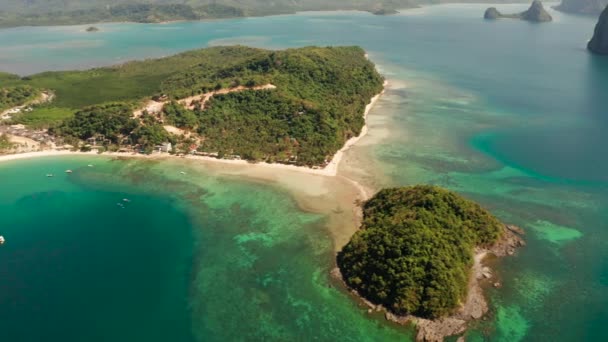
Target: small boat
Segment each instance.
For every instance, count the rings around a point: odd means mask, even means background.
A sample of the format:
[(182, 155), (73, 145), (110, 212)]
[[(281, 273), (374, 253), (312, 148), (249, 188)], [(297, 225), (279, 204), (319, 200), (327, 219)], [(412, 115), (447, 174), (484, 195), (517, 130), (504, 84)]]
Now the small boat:
[(74, 172), (71, 170), (66, 170), (65, 173), (69, 173), (67, 174), (72, 173)]
[(118, 206), (124, 208), (124, 204), (119, 202), (115, 204)]
[(132, 201), (126, 198), (124, 198), (123, 201), (124, 202), (128, 203)]
[(180, 174), (185, 175), (186, 175), (186, 172), (182, 172), (184, 171), (180, 172)]
[(5, 238), (2, 236), (0, 236), (0, 245), (4, 244), (5, 242)]
[(55, 175), (51, 174), (46, 174), (46, 177), (52, 177)]
[(91, 164), (89, 164), (88, 167), (93, 167), (93, 165)]

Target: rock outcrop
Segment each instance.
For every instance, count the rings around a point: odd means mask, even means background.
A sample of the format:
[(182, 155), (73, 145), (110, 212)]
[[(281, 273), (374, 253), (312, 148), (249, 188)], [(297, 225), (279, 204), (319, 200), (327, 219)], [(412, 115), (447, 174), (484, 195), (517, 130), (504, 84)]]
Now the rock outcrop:
[(529, 9), (523, 12), (514, 14), (504, 14), (500, 13), (497, 9), (493, 7), (487, 9), (484, 15), (484, 19), (492, 20), (496, 19), (503, 18), (519, 19), (532, 22), (547, 22), (552, 21), (552, 17), (544, 8), (540, 0), (534, 0), (531, 5)]
[(575, 14), (594, 15), (599, 15), (608, 4), (608, 0), (562, 0), (561, 4), (554, 8), (558, 10), (563, 12)]
[(608, 55), (608, 5), (602, 13), (597, 24), (595, 28), (594, 34), (592, 38), (588, 44), (588, 49), (592, 52), (597, 54)]
[(528, 21), (537, 22), (547, 22), (552, 21), (552, 17), (544, 8), (540, 0), (534, 0), (528, 10), (520, 14), (521, 19)]
[(492, 8), (488, 8), (484, 14), (484, 19), (492, 20), (501, 18), (502, 16), (502, 14), (494, 7), (490, 7)]

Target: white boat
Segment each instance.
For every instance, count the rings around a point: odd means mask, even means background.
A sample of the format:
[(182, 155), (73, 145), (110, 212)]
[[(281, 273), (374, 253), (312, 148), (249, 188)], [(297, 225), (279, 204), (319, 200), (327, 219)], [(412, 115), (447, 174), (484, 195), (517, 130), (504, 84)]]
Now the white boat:
[(71, 170), (66, 170), (65, 173), (73, 173), (73, 171)]
[(93, 165), (91, 164), (89, 164), (88, 167), (93, 167)]
[(128, 203), (132, 201), (126, 198), (125, 199), (124, 197), (123, 202), (127, 202)]
[(0, 236), (0, 245), (5, 243), (5, 238), (2, 236)]
[(186, 175), (186, 172), (182, 172), (184, 171), (180, 172), (180, 174), (185, 175)]
[(46, 174), (46, 177), (53, 177), (53, 174)]

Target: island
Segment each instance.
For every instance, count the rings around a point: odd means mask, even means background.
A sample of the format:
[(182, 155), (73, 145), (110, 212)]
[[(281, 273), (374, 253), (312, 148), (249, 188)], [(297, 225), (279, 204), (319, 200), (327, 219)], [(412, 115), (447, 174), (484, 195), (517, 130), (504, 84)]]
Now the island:
[(532, 22), (548, 22), (552, 21), (551, 15), (545, 10), (543, 5), (540, 0), (534, 0), (528, 10), (520, 13), (512, 14), (502, 14), (494, 7), (489, 8), (485, 11), (484, 15), (484, 19), (493, 20), (502, 18), (519, 19)]
[(391, 8), (387, 8), (381, 7), (383, 8), (377, 8), (369, 11), (373, 14), (376, 15), (381, 15), (379, 16), (386, 15), (392, 15), (400, 13), (395, 9)]
[(56, 95), (52, 100), (33, 107), (31, 112), (17, 114), (0, 127), (0, 133), (40, 138), (42, 143), (57, 148), (67, 145), (74, 149), (150, 153), (156, 151), (178, 154), (285, 164), (318, 168), (326, 167), (347, 141), (360, 135), (365, 124), (365, 114), (371, 99), (382, 91), (384, 81), (362, 48), (356, 47), (311, 47), (275, 51), (238, 46), (210, 48), (182, 53), (171, 57), (126, 63), (121, 65), (82, 71), (48, 72), (23, 78), (4, 76), (3, 88), (39, 91), (44, 90)]
[(608, 5), (608, 0), (564, 0), (558, 5), (553, 8), (566, 13), (588, 15), (599, 15)]
[(87, 32), (98, 32), (99, 30), (99, 28), (92, 26), (91, 26), (87, 28), (86, 31)]
[(363, 220), (360, 228), (337, 255), (337, 268), (334, 272), (357, 297), (370, 307), (369, 311), (385, 311), (386, 319), (399, 323), (415, 323), (418, 329), (418, 340), (438, 341), (447, 336), (463, 334), (469, 320), (481, 318), (488, 309), (480, 286), (482, 281), (497, 287), (502, 285), (492, 280), (492, 271), (481, 263), (488, 254), (498, 256), (513, 255), (516, 248), (524, 245), (519, 228), (505, 225), (478, 204), (448, 190), (428, 185), (383, 189), (363, 205)]
[(598, 54), (604, 55), (608, 55), (608, 6), (602, 13), (595, 28), (593, 37), (589, 42), (587, 48), (592, 52)]

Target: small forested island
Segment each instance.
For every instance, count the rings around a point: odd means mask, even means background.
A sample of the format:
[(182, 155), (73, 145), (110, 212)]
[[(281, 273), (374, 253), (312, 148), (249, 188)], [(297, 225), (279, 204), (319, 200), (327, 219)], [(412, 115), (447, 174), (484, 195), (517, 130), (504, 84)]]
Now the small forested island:
[(172, 57), (133, 62), (117, 66), (82, 71), (48, 72), (22, 78), (3, 74), (0, 100), (10, 105), (15, 102), (1, 99), (8, 90), (14, 96), (31, 96), (22, 92), (47, 90), (56, 95), (52, 101), (35, 107), (31, 112), (18, 114), (5, 124), (21, 124), (33, 129), (45, 129), (62, 144), (70, 145), (75, 148), (149, 153), (155, 150), (183, 154), (197, 154), (211, 157), (273, 162), (313, 167), (325, 166), (348, 139), (359, 135), (365, 122), (364, 112), (369, 100), (383, 90), (383, 79), (360, 47), (312, 47), (274, 51), (238, 46), (216, 47), (187, 52)]
[(544, 8), (543, 3), (539, 0), (534, 0), (528, 10), (520, 13), (512, 14), (503, 14), (498, 11), (495, 7), (488, 8), (484, 14), (484, 19), (493, 20), (502, 18), (519, 19), (532, 22), (548, 22), (552, 21), (552, 17)]
[(392, 8), (386, 8), (382, 7), (384, 8), (379, 8), (371, 10), (370, 12), (375, 15), (392, 15), (400, 13), (396, 9)]
[(606, 7), (602, 13), (595, 28), (594, 33), (592, 38), (588, 44), (588, 49), (592, 52), (597, 54), (608, 55), (608, 7)]
[(99, 28), (92, 26), (91, 26), (87, 28), (86, 31), (87, 32), (98, 32), (99, 30)]
[(592, 15), (599, 15), (608, 5), (608, 0), (562, 0), (560, 4), (554, 7), (556, 9), (563, 12), (575, 14)]
[[(363, 219), (361, 227), (337, 256), (337, 276), (374, 310), (385, 310), (387, 319), (400, 323), (414, 322), (418, 328), (418, 339), (429, 341), (441, 340), (445, 337), (464, 333), (468, 320), (481, 318), (488, 309), (479, 284), (480, 280), (493, 278), (489, 269), (480, 264), (486, 253), (498, 256), (512, 255), (517, 247), (525, 244), (518, 235), (523, 233), (519, 228), (505, 225), (479, 205), (455, 193), (435, 186), (420, 185), (411, 187), (383, 189), (363, 205)], [(498, 288), (500, 283), (493, 283)]]

